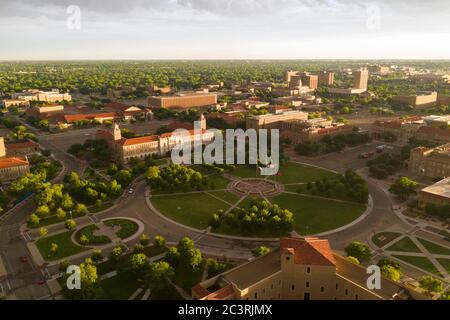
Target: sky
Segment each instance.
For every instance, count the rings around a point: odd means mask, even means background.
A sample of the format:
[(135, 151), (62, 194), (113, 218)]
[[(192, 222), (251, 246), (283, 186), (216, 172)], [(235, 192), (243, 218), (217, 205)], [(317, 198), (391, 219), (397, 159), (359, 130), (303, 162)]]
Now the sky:
[(0, 0), (0, 60), (130, 59), (364, 59), (450, 59), (450, 0), (374, 0), (370, 1), (330, 0)]

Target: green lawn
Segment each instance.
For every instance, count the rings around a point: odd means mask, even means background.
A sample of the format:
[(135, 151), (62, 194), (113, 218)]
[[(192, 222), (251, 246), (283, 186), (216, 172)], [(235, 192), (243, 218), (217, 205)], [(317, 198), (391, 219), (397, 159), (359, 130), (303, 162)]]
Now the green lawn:
[(427, 271), (436, 275), (442, 277), (442, 275), (430, 261), (430, 260), (425, 257), (407, 256), (393, 255), (393, 257), (406, 262), (426, 271)]
[(214, 175), (209, 175), (207, 176), (210, 183), (211, 183), (214, 185), (214, 189), (226, 189), (228, 185), (230, 182), (231, 181), (222, 175), (218, 175), (216, 174)]
[(444, 247), (440, 245), (434, 243), (421, 238), (417, 238), (420, 243), (431, 253), (435, 254), (450, 255), (450, 248)]
[[(45, 260), (52, 261), (58, 260), (81, 252), (86, 250), (89, 248), (79, 246), (73, 243), (71, 239), (71, 236), (74, 231), (68, 231), (40, 239), (36, 241), (36, 245), (42, 256)], [(52, 242), (58, 244), (58, 250), (54, 255), (50, 250)]]
[(437, 260), (448, 273), (450, 273), (450, 259), (437, 259)]
[(233, 204), (237, 202), (239, 198), (238, 196), (230, 192), (226, 191), (213, 191), (208, 193), (222, 199), (227, 202)]
[(409, 237), (405, 237), (400, 240), (396, 242), (385, 250), (392, 251), (411, 252), (415, 252), (419, 253), (421, 252), (420, 250), (413, 242)]
[(320, 180), (326, 177), (332, 177), (336, 175), (336, 174), (330, 171), (312, 166), (300, 164), (292, 162), (288, 162), (279, 169), (279, 175), (273, 176), (271, 178), (272, 180), (277, 181), (284, 184), (288, 183), (309, 182)]
[(185, 225), (200, 229), (204, 229), (208, 227), (212, 214), (220, 209), (227, 210), (230, 206), (223, 202), (205, 193), (202, 192), (198, 193), (169, 196), (155, 196), (151, 197), (151, 201), (157, 209), (171, 219)]
[(108, 226), (116, 225), (120, 226), (120, 230), (117, 231), (116, 234), (119, 238), (124, 239), (125, 239), (131, 236), (137, 232), (138, 228), (138, 224), (135, 222), (130, 220), (124, 219), (109, 219), (111, 220), (104, 221), (104, 224)]
[(341, 202), (325, 199), (318, 199), (292, 194), (288, 194), (284, 193), (269, 200), (277, 204), (281, 207), (290, 210), (294, 215), (294, 229), (301, 235), (313, 234), (323, 232), (337, 228), (347, 224), (359, 217), (365, 210), (366, 206), (361, 204)]
[(82, 235), (85, 235), (89, 240), (89, 241), (87, 245), (93, 245), (110, 243), (112, 241), (111, 240), (108, 236), (104, 235), (94, 235), (94, 232), (99, 229), (96, 225), (92, 224), (87, 226), (86, 226), (76, 232), (75, 236), (76, 240), (80, 243), (80, 239)]
[(88, 207), (88, 211), (91, 213), (95, 213), (103, 211), (113, 206), (113, 203), (111, 202), (105, 202), (107, 203), (103, 203), (100, 207), (96, 206), (92, 206)]
[(103, 291), (103, 295), (102, 300), (126, 300), (139, 288), (141, 284), (135, 280), (130, 277), (126, 277), (118, 275), (107, 279), (101, 280), (99, 284)]
[[(401, 234), (396, 232), (382, 232), (375, 234), (372, 238), (373, 243), (379, 247), (382, 247), (392, 241), (396, 238), (400, 236), (401, 236)], [(380, 237), (385, 237), (385, 239), (381, 240)]]

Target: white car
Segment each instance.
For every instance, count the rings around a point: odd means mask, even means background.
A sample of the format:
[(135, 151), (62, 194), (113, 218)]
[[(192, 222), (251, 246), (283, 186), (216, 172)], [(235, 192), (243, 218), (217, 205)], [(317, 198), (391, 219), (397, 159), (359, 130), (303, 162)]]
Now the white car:
[(129, 194), (132, 194), (134, 191), (133, 187), (132, 189), (131, 187), (128, 191)]

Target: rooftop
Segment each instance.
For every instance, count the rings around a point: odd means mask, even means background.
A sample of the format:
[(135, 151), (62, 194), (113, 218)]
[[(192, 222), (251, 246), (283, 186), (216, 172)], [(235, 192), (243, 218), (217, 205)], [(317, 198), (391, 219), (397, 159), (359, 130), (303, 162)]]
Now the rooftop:
[(434, 184), (424, 188), (420, 191), (427, 193), (443, 197), (448, 198), (450, 199), (450, 177), (448, 177), (444, 179), (439, 181)]
[(25, 158), (12, 157), (10, 158), (4, 158), (0, 159), (0, 169), (13, 167), (19, 166), (28, 165), (29, 163), (27, 159)]

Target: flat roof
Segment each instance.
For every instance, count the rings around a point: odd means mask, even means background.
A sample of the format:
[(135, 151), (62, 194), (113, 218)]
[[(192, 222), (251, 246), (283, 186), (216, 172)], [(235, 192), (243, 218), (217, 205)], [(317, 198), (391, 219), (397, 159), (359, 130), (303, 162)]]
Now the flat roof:
[(448, 198), (450, 198), (450, 177), (448, 177), (444, 179), (439, 181), (434, 184), (427, 187), (421, 190), (423, 192), (440, 196)]

